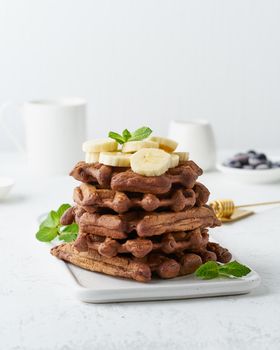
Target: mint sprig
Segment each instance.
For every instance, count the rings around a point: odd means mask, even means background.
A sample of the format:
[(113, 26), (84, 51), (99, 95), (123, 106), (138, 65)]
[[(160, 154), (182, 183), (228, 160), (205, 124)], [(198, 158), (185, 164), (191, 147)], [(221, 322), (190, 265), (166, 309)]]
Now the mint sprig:
[(57, 237), (62, 241), (69, 242), (73, 241), (77, 238), (78, 232), (78, 226), (75, 222), (69, 225), (60, 225), (60, 219), (66, 210), (72, 206), (69, 204), (62, 204), (57, 211), (50, 211), (46, 219), (40, 224), (38, 232), (36, 233), (36, 237), (39, 241), (44, 242), (50, 242)]
[(214, 261), (208, 261), (202, 265), (196, 270), (195, 274), (198, 278), (203, 279), (212, 279), (220, 277), (226, 277), (230, 278), (235, 277), (241, 277), (245, 276), (251, 272), (250, 268), (237, 262), (238, 261), (233, 261), (225, 264), (221, 264)]
[(76, 240), (78, 232), (78, 226), (76, 223), (72, 223), (72, 224), (65, 226), (60, 229), (59, 238), (58, 236), (59, 240), (61, 240), (66, 242), (70, 242)]
[(111, 131), (109, 132), (108, 137), (109, 137), (115, 140), (120, 144), (122, 144), (129, 141), (140, 141), (147, 138), (152, 132), (152, 131), (149, 127), (145, 127), (145, 126), (138, 129), (133, 132), (131, 132), (127, 129), (124, 130), (121, 134)]
[(120, 144), (121, 144), (125, 143), (127, 139), (121, 135), (115, 132), (110, 131), (108, 135), (108, 137), (113, 139), (119, 143)]
[(123, 136), (124, 140), (129, 140), (130, 139), (132, 135), (131, 134), (128, 130), (129, 129), (125, 129), (122, 133), (122, 138)]
[(152, 130), (148, 127), (142, 127), (131, 133), (131, 136), (128, 141), (139, 141), (144, 139), (148, 137), (152, 132)]

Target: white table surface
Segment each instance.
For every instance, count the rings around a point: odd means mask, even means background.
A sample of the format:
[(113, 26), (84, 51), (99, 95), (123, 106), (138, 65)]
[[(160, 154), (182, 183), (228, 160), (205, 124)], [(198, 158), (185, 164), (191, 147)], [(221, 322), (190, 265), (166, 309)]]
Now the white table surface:
[[(0, 204), (0, 349), (52, 349), (146, 349), (259, 349), (280, 349), (280, 207), (269, 208), (241, 222), (213, 230), (211, 236), (227, 247), (243, 262), (251, 266), (261, 275), (262, 285), (248, 295), (186, 300), (95, 305), (79, 302), (72, 294), (72, 280), (62, 264), (49, 254), (47, 245), (37, 242), (34, 236), (37, 226), (36, 219), (38, 215), (71, 200), (72, 190), (75, 183), (70, 177), (47, 179), (35, 178), (29, 175), (24, 162), (14, 155), (1, 154), (0, 159), (0, 174), (15, 177), (16, 184), (9, 198)], [(258, 186), (254, 185), (243, 185), (230, 182), (220, 173), (206, 173), (201, 179), (211, 190), (212, 198), (233, 198), (238, 203), (280, 199), (280, 184)]]

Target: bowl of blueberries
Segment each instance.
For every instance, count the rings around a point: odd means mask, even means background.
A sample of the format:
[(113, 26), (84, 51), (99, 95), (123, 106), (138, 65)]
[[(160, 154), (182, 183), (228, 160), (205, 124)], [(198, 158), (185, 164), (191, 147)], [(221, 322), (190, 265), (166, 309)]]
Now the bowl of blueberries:
[(257, 183), (269, 183), (273, 182), (280, 181), (280, 161), (273, 160), (268, 158), (265, 153), (260, 153), (253, 150), (249, 150), (249, 151), (236, 154), (222, 163), (217, 165), (218, 170), (226, 174), (230, 175), (233, 179), (244, 182)]

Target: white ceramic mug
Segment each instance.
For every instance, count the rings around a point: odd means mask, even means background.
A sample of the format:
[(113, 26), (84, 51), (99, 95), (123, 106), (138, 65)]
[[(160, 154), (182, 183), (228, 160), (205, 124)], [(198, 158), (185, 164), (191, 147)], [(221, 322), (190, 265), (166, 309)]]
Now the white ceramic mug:
[(216, 150), (214, 134), (211, 126), (209, 122), (205, 120), (182, 121), (178, 121), (172, 120), (170, 123), (168, 136), (178, 142), (178, 151), (186, 151), (190, 153), (190, 159), (194, 160), (204, 171), (212, 170), (215, 166), (216, 160)]
[(26, 151), (28, 160), (32, 173), (45, 176), (58, 175), (66, 175), (79, 160), (83, 159), (82, 148), (82, 144), (85, 139), (86, 113), (86, 102), (83, 98), (71, 97), (51, 100), (37, 100), (26, 102), (21, 106), (25, 129)]

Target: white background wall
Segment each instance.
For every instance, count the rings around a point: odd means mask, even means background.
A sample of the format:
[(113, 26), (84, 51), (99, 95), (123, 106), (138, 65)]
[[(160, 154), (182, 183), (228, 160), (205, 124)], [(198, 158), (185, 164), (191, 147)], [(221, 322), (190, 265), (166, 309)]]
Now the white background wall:
[[(166, 133), (169, 119), (190, 119), (204, 116), (213, 123), (219, 148), (280, 147), (280, 0), (263, 0), (206, 1), (166, 0), (106, 0), (44, 0), (0, 0), (0, 100), (24, 101), (28, 99), (66, 95), (77, 95), (86, 97), (89, 103), (89, 125), (88, 134), (92, 137), (107, 133), (108, 129), (119, 130), (127, 127), (134, 128), (147, 124), (160, 133)], [(22, 126), (14, 109), (7, 114), (8, 122), (21, 139)], [(14, 148), (0, 129), (0, 151)]]

